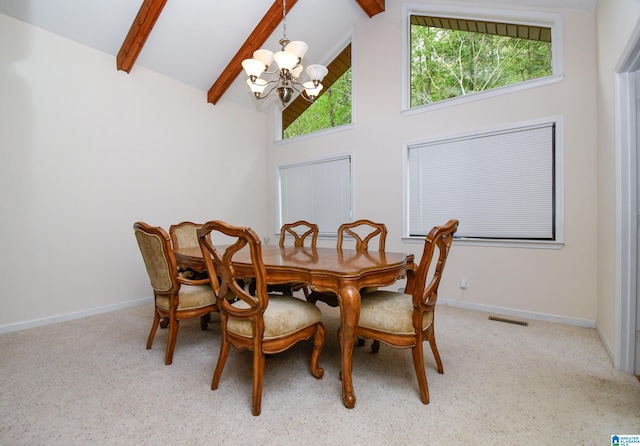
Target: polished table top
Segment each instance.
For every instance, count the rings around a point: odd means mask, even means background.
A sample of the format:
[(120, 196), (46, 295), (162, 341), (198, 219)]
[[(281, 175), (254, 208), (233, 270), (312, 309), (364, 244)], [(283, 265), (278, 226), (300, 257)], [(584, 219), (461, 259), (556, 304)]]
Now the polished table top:
[[(352, 408), (355, 404), (355, 395), (352, 383), (352, 355), (355, 338), (355, 328), (358, 323), (360, 308), (360, 289), (366, 287), (387, 286), (404, 277), (414, 266), (414, 254), (372, 251), (368, 252), (332, 248), (282, 247), (270, 245), (261, 245), (268, 283), (273, 284), (295, 282), (305, 282), (318, 291), (331, 291), (337, 294), (340, 307), (341, 323), (339, 334), (342, 357), (342, 390), (345, 407)], [(202, 253), (199, 247), (178, 249), (175, 254), (178, 265), (199, 270), (204, 269)], [(241, 276), (243, 267), (247, 266), (247, 275), (251, 275), (249, 250), (243, 250), (234, 255), (234, 267)]]
[[(270, 245), (261, 245), (263, 261), (267, 270), (267, 279), (269, 284), (286, 283), (294, 280), (308, 283), (314, 287), (314, 282), (319, 282), (322, 291), (339, 291), (333, 288), (326, 289), (326, 279), (318, 281), (318, 277), (326, 274), (346, 280), (350, 278), (365, 281), (367, 276), (373, 274), (376, 283), (363, 285), (367, 286), (382, 286), (391, 284), (398, 278), (404, 277), (404, 271), (401, 277), (396, 277), (399, 267), (404, 270), (408, 261), (411, 266), (413, 262), (413, 254), (374, 251), (366, 252), (353, 250), (328, 248), (290, 247), (282, 247)], [(179, 265), (199, 270), (204, 268), (200, 247), (190, 247), (176, 250), (175, 257)], [(249, 266), (250, 260), (248, 248), (237, 253), (234, 258), (234, 266), (241, 271), (243, 265)], [(381, 277), (385, 272), (389, 272), (391, 280), (387, 283), (380, 283)]]

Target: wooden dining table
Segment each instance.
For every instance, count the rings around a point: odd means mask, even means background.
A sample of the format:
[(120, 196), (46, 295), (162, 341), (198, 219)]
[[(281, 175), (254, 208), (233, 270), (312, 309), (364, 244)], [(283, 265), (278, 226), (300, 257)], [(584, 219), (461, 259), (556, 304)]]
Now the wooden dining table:
[[(268, 284), (281, 284), (293, 282), (306, 282), (313, 290), (335, 293), (338, 297), (341, 321), (339, 332), (339, 339), (341, 350), (341, 368), (342, 396), (346, 408), (354, 408), (356, 399), (352, 379), (352, 354), (356, 339), (355, 330), (358, 324), (361, 302), (360, 289), (367, 287), (379, 287), (391, 285), (398, 280), (406, 277), (408, 271), (412, 271), (414, 267), (414, 255), (395, 252), (361, 251), (331, 248), (291, 247), (282, 247), (271, 245), (262, 245), (262, 256), (266, 271)], [(200, 271), (204, 270), (204, 262), (200, 248), (185, 248), (174, 251), (178, 265)], [(238, 276), (250, 275), (252, 270), (249, 250), (242, 250), (235, 255), (233, 264)]]

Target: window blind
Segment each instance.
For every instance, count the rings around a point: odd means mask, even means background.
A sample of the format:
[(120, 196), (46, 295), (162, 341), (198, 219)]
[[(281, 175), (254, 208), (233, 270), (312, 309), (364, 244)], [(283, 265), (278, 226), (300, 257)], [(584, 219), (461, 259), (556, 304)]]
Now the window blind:
[(352, 210), (351, 177), (351, 156), (340, 157), (279, 167), (280, 203), (280, 225), (300, 220), (304, 220), (317, 224), (321, 235), (335, 235), (340, 224), (351, 221)]
[(504, 239), (555, 240), (554, 194), (555, 190), (555, 126), (553, 122), (540, 125), (413, 145), (408, 147), (408, 188), (409, 236), (425, 236), (433, 226), (441, 224), (452, 218), (460, 220), (457, 237)]

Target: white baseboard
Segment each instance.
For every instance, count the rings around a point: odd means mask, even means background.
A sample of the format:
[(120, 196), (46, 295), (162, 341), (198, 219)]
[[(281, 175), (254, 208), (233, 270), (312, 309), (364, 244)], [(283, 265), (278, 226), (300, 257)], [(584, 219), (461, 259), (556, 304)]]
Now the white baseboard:
[(27, 321), (3, 325), (0, 325), (0, 334), (32, 328), (81, 318), (137, 306), (154, 302), (153, 301), (153, 296), (126, 302), (90, 309), (72, 313), (49, 317)]
[[(596, 324), (594, 320), (583, 319), (549, 314), (517, 310), (494, 306), (464, 302), (449, 299), (439, 298), (438, 304), (446, 306), (456, 307), (496, 314), (518, 317), (526, 319), (537, 320), (560, 323), (588, 328), (596, 328)], [(91, 309), (72, 313), (27, 321), (12, 324), (0, 325), (0, 334), (9, 332), (22, 330), (81, 318), (100, 314), (118, 310), (151, 303), (153, 302), (153, 296), (126, 302)]]
[(599, 338), (603, 345), (610, 359), (611, 359), (612, 365), (615, 368), (624, 372), (633, 374), (635, 370), (623, 370), (617, 362), (615, 358), (616, 358), (612, 349), (606, 338), (602, 335), (600, 329), (596, 324), (596, 333), (598, 334)]
[(472, 303), (440, 298), (437, 302), (443, 305), (481, 311), (494, 314), (512, 316), (526, 319), (537, 320), (548, 322), (552, 322), (588, 328), (596, 328), (595, 320), (584, 319), (550, 314), (525, 311), (481, 304), (476, 304)]

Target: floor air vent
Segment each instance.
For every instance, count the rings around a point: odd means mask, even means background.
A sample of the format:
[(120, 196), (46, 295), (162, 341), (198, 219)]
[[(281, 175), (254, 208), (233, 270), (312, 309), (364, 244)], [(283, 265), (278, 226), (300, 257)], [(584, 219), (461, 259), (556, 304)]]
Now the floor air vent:
[(528, 322), (520, 321), (504, 318), (492, 316), (491, 317), (490, 315), (489, 320), (507, 323), (524, 326), (528, 326)]

